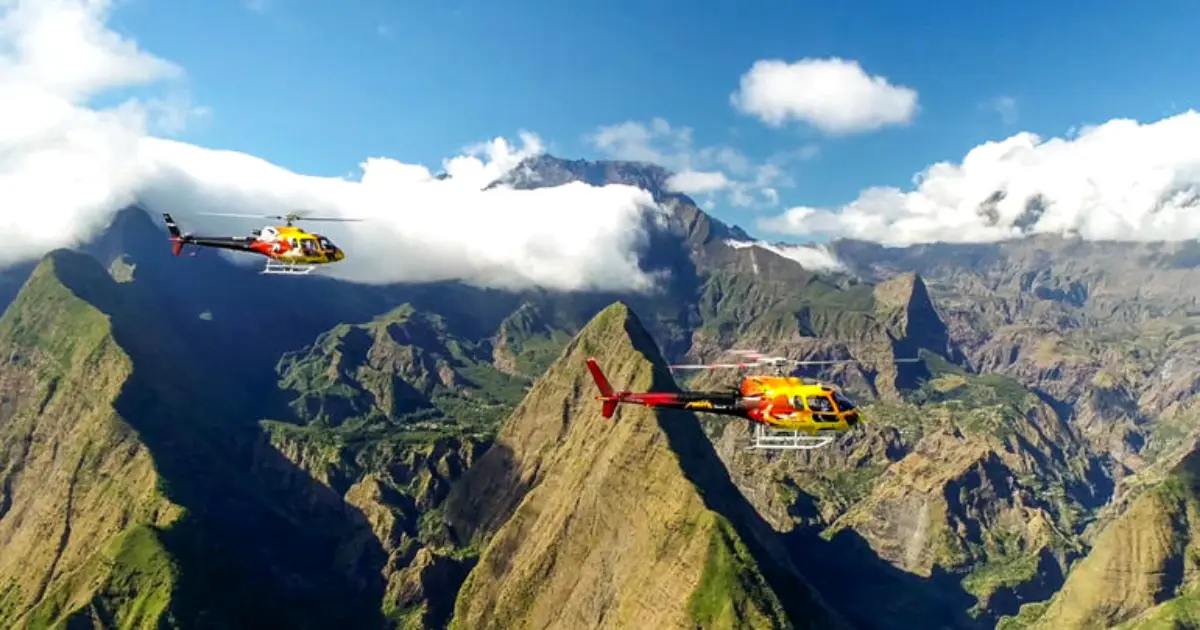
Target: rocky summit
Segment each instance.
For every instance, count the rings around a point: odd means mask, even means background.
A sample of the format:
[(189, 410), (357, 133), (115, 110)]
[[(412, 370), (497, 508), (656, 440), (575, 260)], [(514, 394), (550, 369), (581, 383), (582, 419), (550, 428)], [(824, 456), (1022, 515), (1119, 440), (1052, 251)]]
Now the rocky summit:
[[(1192, 244), (1112, 243), (1033, 235), (1000, 243), (889, 248), (847, 240), (821, 246), (821, 267), (706, 215), (691, 198), (665, 189), (670, 173), (640, 163), (571, 161), (544, 155), (523, 162), (498, 184), (527, 189), (576, 181), (639, 185), (672, 210), (639, 253), (641, 266), (665, 279), (659, 291), (647, 294), (487, 290), (459, 283), (366, 286), (317, 277), (295, 278), (323, 298), (298, 307), (275, 298), (275, 280), (214, 254), (173, 259), (161, 229), (141, 207), (126, 209), (94, 240), (0, 272), (0, 627), (7, 628), (963, 628), (1197, 628), (1194, 557), (1200, 341), (1200, 263)], [(704, 415), (628, 407), (604, 419), (584, 360), (594, 356), (618, 388), (662, 391), (731, 386), (737, 374), (671, 375), (667, 363), (725, 360), (731, 348), (748, 348), (793, 358), (842, 361), (793, 372), (835, 384), (857, 400), (866, 421), (821, 451), (782, 453), (747, 451), (747, 424)]]
[(450, 514), (459, 513), (464, 534), (487, 543), (459, 596), (453, 628), (565, 627), (582, 628), (657, 627), (831, 628), (843, 626), (789, 563), (777, 537), (738, 493), (693, 416), (659, 414), (647, 409), (625, 409), (609, 420), (600, 416), (584, 361), (596, 357), (610, 378), (634, 390), (677, 391), (655, 344), (626, 306), (618, 303), (604, 310), (579, 333), (502, 427), (495, 445), (463, 479), (460, 492), (449, 500)]

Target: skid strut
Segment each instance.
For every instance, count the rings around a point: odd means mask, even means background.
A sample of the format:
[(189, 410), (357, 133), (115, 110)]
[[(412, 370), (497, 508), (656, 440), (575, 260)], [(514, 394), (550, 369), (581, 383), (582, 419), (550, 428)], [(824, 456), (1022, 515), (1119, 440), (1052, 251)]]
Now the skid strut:
[(811, 450), (827, 446), (834, 441), (835, 435), (814, 435), (807, 432), (775, 429), (758, 423), (754, 423), (753, 440), (747, 450)]
[(273, 260), (268, 260), (262, 273), (267, 274), (290, 275), (306, 275), (312, 272), (317, 266), (308, 264), (284, 262)]

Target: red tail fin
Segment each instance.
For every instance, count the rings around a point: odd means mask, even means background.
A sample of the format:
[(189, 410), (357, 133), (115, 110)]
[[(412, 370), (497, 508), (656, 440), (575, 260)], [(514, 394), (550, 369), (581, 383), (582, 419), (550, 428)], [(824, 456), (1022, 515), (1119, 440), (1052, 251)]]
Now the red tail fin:
[(614, 396), (614, 391), (607, 379), (594, 359), (588, 359), (587, 364), (593, 378), (603, 397), (610, 397)]
[(175, 256), (179, 256), (181, 253), (183, 248), (183, 244), (181, 240), (172, 239), (172, 251)]
[(602, 413), (603, 417), (610, 418), (615, 413), (618, 403), (614, 390), (595, 360), (588, 358), (587, 365), (592, 376), (601, 394), (598, 399), (603, 400)]

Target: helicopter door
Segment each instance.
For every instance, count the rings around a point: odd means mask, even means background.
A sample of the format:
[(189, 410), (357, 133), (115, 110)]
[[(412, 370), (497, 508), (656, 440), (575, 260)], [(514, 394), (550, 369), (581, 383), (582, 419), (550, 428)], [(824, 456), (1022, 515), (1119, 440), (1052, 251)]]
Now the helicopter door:
[(813, 413), (813, 419), (815, 422), (828, 423), (834, 423), (838, 421), (832, 402), (828, 397), (822, 396), (809, 396), (807, 399), (808, 407)]

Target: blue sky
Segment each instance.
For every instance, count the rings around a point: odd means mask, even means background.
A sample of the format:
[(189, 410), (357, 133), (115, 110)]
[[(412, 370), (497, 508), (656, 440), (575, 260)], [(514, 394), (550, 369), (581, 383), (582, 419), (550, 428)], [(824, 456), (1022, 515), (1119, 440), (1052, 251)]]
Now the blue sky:
[[(113, 15), (109, 26), (135, 38), (144, 49), (184, 66), (196, 101), (212, 109), (211, 118), (186, 132), (184, 139), (206, 146), (245, 151), (302, 173), (344, 175), (369, 156), (385, 156), (435, 166), (469, 144), (526, 129), (540, 134), (551, 152), (564, 157), (604, 157), (583, 138), (601, 126), (663, 118), (675, 128), (692, 127), (694, 147), (733, 147), (755, 162), (806, 147), (819, 147), (816, 157), (786, 163), (794, 186), (779, 189), (780, 209), (796, 205), (826, 206), (850, 202), (865, 186), (909, 186), (912, 175), (936, 160), (958, 161), (972, 146), (1026, 129), (1048, 137), (1120, 116), (1151, 121), (1197, 106), (1200, 86), (1191, 80), (1200, 48), (1193, 26), (1200, 21), (1200, 4), (1183, 0), (1096, 3), (1073, 0), (998, 3), (621, 0), (592, 1), (367, 0), (339, 3), (319, 0), (129, 0)], [(733, 108), (729, 97), (756, 60), (778, 58), (787, 61), (830, 56), (856, 60), (867, 73), (919, 92), (919, 112), (910, 124), (833, 138), (799, 122), (774, 128)], [(720, 203), (715, 214), (747, 226), (754, 211)], [(1015, 103), (1015, 119), (1005, 120), (994, 105), (1003, 96)]]

